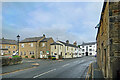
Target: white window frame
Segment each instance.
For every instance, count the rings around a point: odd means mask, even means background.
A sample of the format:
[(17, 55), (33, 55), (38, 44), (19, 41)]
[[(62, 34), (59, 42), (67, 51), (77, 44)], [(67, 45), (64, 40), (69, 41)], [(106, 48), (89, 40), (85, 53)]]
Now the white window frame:
[(24, 48), (24, 44), (21, 44), (21, 47)]
[(33, 43), (30, 43), (30, 46), (33, 47)]
[(45, 47), (45, 43), (42, 43), (42, 47)]

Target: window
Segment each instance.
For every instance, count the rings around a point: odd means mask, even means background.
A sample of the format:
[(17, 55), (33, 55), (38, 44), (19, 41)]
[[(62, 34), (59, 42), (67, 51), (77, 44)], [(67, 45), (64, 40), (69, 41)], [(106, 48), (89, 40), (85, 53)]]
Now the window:
[(61, 55), (62, 57), (62, 53), (61, 51)]
[(15, 51), (12, 52), (15, 53)]
[(10, 51), (7, 52), (10, 53)]
[(73, 50), (73, 48), (70, 49)]
[(75, 49), (76, 51), (76, 48)]
[(15, 46), (12, 47), (15, 49)]
[(2, 48), (2, 45), (0, 45), (0, 48)]
[(84, 48), (84, 46), (81, 47)]
[(32, 54), (34, 54), (34, 51), (32, 51)]
[(12, 48), (10, 46), (7, 48)]
[(24, 46), (24, 44), (21, 44), (22, 49)]
[(84, 49), (81, 50), (84, 51)]
[(67, 55), (67, 53), (64, 54)]
[(92, 45), (89, 45), (89, 47), (92, 47)]
[(89, 54), (92, 55), (92, 53)]
[(51, 52), (51, 55), (53, 55), (53, 52)]
[(8, 46), (5, 47), (8, 48)]
[(88, 46), (86, 46), (86, 50), (88, 53)]
[(84, 55), (84, 53), (81, 54)]
[(32, 54), (30, 50), (29, 54), (31, 55)]
[(33, 47), (33, 43), (30, 43), (30, 46)]
[(92, 51), (92, 49), (89, 49), (89, 51)]
[(54, 55), (57, 55), (55, 52)]
[(29, 53), (30, 55), (35, 53), (33, 52), (35, 51), (30, 51)]
[(21, 54), (19, 55), (22, 55), (22, 51)]
[(26, 52), (24, 52), (24, 55), (26, 55)]
[(55, 44), (55, 48), (56, 50), (56, 46)]
[(42, 47), (46, 46), (45, 45), (45, 43), (42, 43)]

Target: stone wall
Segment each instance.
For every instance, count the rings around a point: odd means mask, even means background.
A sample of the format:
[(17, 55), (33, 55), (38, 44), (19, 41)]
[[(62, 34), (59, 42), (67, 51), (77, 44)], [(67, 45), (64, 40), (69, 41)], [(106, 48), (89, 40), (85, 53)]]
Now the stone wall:
[(97, 41), (97, 62), (99, 66), (103, 73), (104, 77), (109, 78), (117, 78), (117, 76), (120, 76), (120, 69), (119, 64), (120, 66), (120, 2), (104, 2), (102, 13), (101, 12), (100, 27), (98, 28)]

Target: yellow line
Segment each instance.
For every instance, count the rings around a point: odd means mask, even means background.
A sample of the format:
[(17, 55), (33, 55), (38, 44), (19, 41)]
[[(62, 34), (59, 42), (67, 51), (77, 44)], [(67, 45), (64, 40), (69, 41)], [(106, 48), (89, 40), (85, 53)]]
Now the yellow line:
[(29, 69), (35, 68), (37, 67), (30, 67), (28, 68), (17, 70), (10, 72), (0, 74), (1, 75), (7, 75), (8, 74), (17, 72), (22, 71)]

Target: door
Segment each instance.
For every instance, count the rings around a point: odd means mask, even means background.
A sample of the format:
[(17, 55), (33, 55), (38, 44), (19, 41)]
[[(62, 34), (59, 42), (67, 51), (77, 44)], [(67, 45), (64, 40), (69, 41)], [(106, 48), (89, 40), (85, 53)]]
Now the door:
[(86, 52), (86, 56), (88, 56), (88, 52)]
[(106, 68), (107, 64), (106, 63), (106, 49), (104, 49), (105, 60), (104, 63), (105, 67), (104, 65), (105, 76), (106, 78), (106, 72), (107, 74)]

